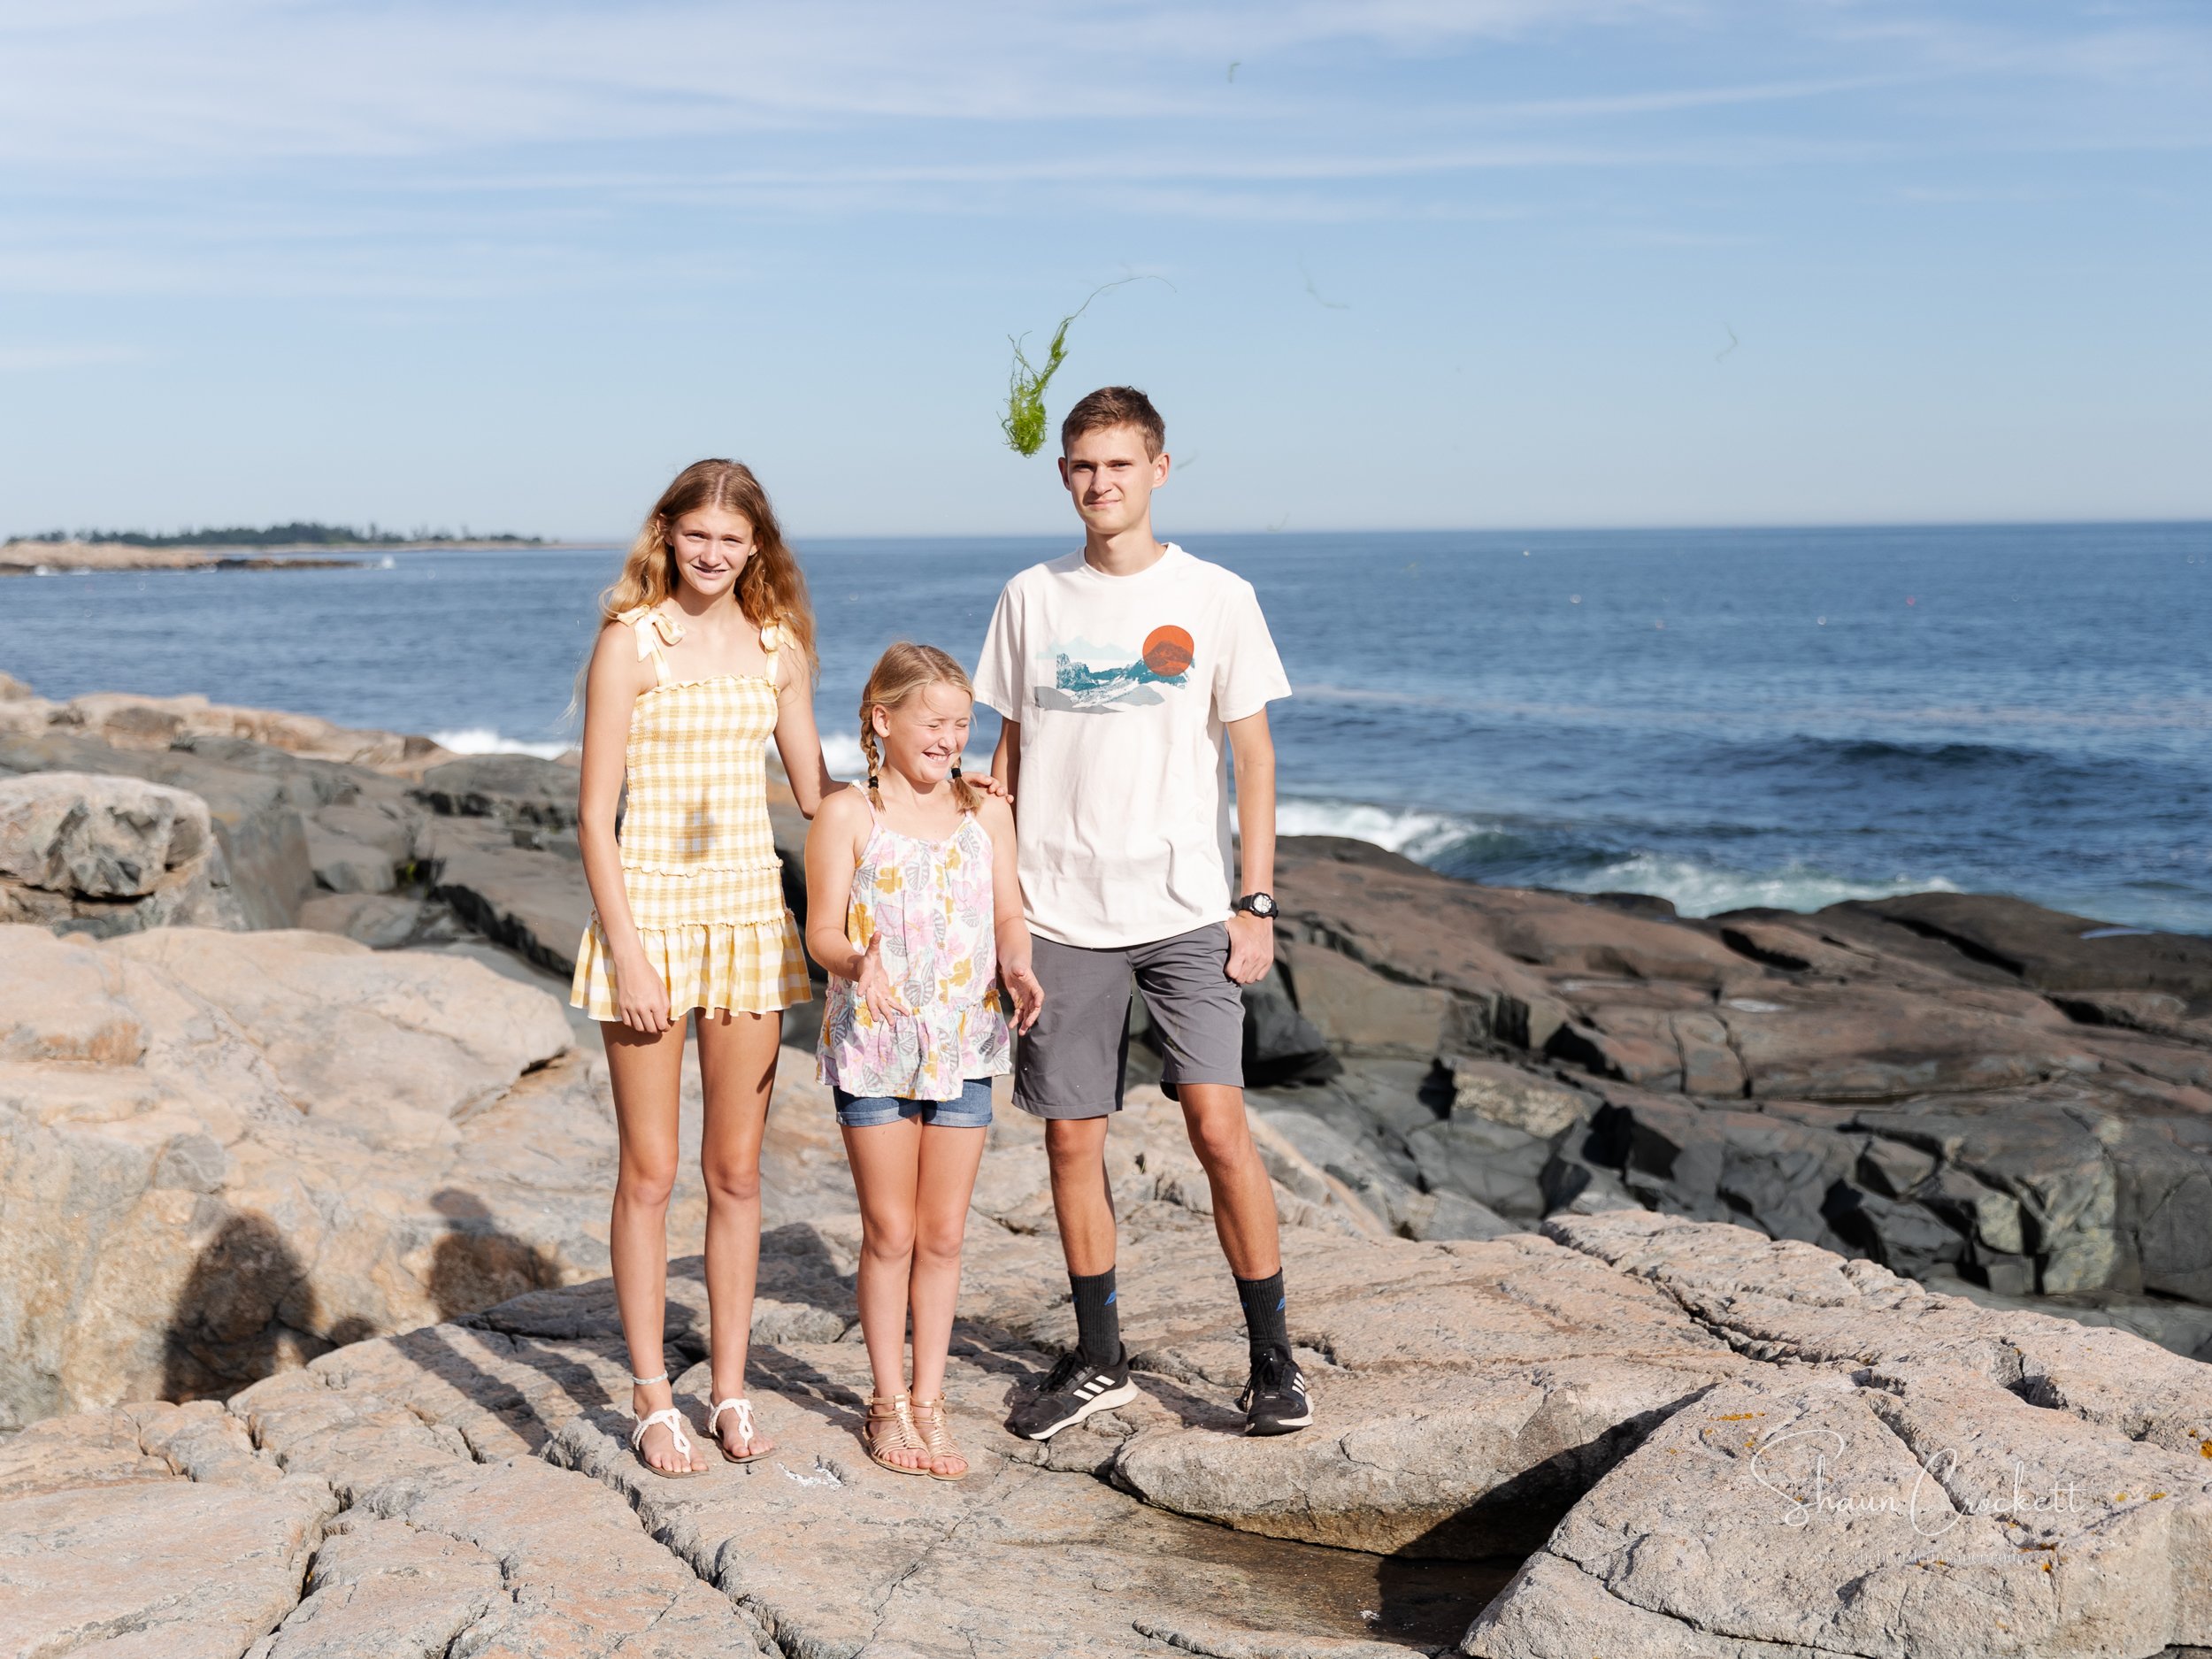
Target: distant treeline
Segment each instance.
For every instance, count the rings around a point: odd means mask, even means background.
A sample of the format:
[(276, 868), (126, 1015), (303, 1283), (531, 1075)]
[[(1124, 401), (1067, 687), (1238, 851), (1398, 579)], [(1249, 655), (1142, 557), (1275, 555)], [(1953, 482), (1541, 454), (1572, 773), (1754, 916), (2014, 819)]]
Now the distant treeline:
[(199, 529), (168, 534), (87, 529), (73, 532), (56, 530), (14, 539), (23, 541), (106, 543), (150, 548), (326, 546), (331, 547), (367, 547), (456, 543), (543, 545), (543, 539), (510, 534), (476, 534), (465, 526), (457, 534), (449, 531), (421, 529), (404, 534), (370, 525), (365, 530), (312, 522), (296, 522), (258, 528), (239, 526)]

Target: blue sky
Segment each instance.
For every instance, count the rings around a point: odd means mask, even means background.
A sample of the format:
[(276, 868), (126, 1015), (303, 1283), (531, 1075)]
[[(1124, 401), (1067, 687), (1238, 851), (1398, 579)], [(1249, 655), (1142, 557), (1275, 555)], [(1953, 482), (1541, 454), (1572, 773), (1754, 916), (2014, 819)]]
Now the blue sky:
[(0, 7), (0, 532), (321, 518), (589, 536), (626, 532), (673, 469), (703, 453), (751, 459), (797, 534), (1025, 532), (1068, 524), (1045, 457), (1017, 458), (997, 435), (1012, 333), (1041, 342), (1096, 285), (1137, 273), (1077, 323), (1049, 410), (1107, 380), (1145, 385), (1164, 408), (1181, 473), (1161, 507), (1169, 530), (2212, 517), (2212, 8), (2188, 3), (1906, 4), (1877, 0), (1379, 0), (1374, 4), (622, 5), (16, 0)]

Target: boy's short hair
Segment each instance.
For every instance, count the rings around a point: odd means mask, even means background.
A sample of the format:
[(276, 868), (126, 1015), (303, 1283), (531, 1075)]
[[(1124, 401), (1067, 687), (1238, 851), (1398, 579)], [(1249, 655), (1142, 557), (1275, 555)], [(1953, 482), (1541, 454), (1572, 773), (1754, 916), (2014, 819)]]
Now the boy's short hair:
[(1061, 430), (1063, 454), (1066, 455), (1076, 437), (1092, 431), (1124, 426), (1136, 427), (1143, 436), (1148, 457), (1156, 458), (1164, 448), (1164, 421), (1143, 390), (1125, 386), (1110, 386), (1094, 390), (1077, 402), (1064, 419)]

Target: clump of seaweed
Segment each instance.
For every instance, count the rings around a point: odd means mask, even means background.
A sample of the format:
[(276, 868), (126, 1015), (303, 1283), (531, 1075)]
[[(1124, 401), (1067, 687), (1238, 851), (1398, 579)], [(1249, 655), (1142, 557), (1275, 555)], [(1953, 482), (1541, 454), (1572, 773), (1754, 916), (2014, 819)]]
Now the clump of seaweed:
[(1033, 365), (1025, 354), (1021, 339), (1011, 339), (1015, 361), (1010, 374), (1008, 407), (1002, 418), (1002, 429), (1010, 446), (1024, 457), (1033, 457), (1042, 448), (1048, 422), (1042, 396), (1048, 382), (1065, 358), (1065, 335), (1074, 315), (1062, 320), (1053, 337), (1041, 370)]
[(1031, 364), (1022, 345), (1027, 335), (1009, 338), (1015, 356), (1010, 376), (1007, 408), (1000, 422), (1008, 445), (1024, 457), (1033, 457), (1042, 448), (1048, 427), (1043, 396), (1048, 384), (1067, 357), (1066, 338), (1070, 326), (1102, 293), (1145, 278), (1145, 273), (1123, 278), (1096, 288), (1076, 311), (1062, 318), (1050, 341), (1042, 366)]

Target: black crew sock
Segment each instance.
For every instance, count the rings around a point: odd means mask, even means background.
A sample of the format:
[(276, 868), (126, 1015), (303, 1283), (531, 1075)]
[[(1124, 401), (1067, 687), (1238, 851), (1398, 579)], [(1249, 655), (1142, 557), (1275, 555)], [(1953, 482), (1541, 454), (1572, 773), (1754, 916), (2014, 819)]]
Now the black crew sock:
[(1263, 1350), (1272, 1348), (1286, 1356), (1289, 1353), (1283, 1275), (1280, 1271), (1263, 1279), (1234, 1279), (1247, 1325), (1251, 1354), (1256, 1362)]
[(1118, 1319), (1115, 1271), (1110, 1267), (1102, 1273), (1087, 1276), (1070, 1274), (1070, 1279), (1078, 1324), (1079, 1354), (1087, 1363), (1102, 1368), (1118, 1363), (1122, 1351)]

